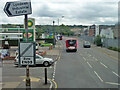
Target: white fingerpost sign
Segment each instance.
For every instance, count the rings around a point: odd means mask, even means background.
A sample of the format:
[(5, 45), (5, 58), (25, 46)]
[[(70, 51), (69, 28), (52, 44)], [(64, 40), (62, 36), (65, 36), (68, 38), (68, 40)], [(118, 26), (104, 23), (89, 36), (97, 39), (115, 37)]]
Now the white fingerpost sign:
[(9, 17), (14, 16), (18, 16), (28, 14), (32, 14), (32, 11), (31, 4), (30, 0), (26, 0), (22, 1), (17, 1), (11, 2), (7, 2), (4, 8), (4, 11)]

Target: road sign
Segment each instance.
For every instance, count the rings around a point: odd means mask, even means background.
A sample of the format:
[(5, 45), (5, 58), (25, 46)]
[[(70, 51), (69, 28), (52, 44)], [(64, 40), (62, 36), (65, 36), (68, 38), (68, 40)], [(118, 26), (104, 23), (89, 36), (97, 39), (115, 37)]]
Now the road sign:
[(35, 49), (36, 51), (35, 47), (35, 43), (33, 42), (20, 42), (19, 47), (19, 65), (35, 65), (35, 54), (36, 56), (35, 52), (36, 54)]
[(32, 14), (31, 3), (31, 2), (27, 0), (28, 1), (24, 0), (26, 1), (19, 1), (11, 2), (7, 2), (4, 8), (4, 12), (10, 17), (13, 16), (17, 16), (29, 14)]

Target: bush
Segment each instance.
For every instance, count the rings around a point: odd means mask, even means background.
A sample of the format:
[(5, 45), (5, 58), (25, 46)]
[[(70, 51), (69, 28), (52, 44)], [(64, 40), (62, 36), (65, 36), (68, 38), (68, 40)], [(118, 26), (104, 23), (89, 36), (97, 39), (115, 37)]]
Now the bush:
[(108, 49), (112, 50), (112, 47), (108, 47)]
[(108, 49), (120, 52), (120, 48), (112, 47), (108, 47)]
[(111, 48), (115, 51), (117, 51), (119, 50), (115, 47)]
[(99, 35), (95, 38), (94, 42), (97, 46), (101, 46), (102, 42), (101, 44), (101, 37)]

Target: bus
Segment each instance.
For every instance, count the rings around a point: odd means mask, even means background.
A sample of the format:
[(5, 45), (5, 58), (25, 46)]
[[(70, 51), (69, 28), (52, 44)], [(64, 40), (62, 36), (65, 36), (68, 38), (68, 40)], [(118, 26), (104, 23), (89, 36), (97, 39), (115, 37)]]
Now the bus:
[(75, 39), (67, 39), (66, 42), (66, 52), (71, 51), (72, 51), (76, 52), (77, 50), (77, 40)]

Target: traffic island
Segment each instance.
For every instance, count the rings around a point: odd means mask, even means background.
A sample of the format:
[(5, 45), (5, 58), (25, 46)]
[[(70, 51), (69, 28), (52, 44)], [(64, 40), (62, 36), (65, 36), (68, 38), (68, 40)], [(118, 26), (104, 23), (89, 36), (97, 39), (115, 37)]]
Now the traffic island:
[[(31, 81), (30, 84), (30, 88), (33, 89), (38, 89), (47, 88), (50, 89), (48, 88), (54, 87), (51, 85), (55, 85), (54, 84), (52, 81), (48, 80), (46, 85), (44, 79), (45, 78), (37, 78), (31, 77), (30, 80)], [(22, 80), (24, 81), (18, 82), (9, 82), (8, 84), (8, 82), (3, 85), (2, 90), (5, 90), (9, 88), (14, 89), (20, 89), (20, 90), (22, 89), (26, 89), (26, 79)]]

